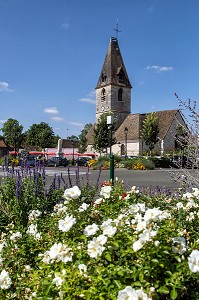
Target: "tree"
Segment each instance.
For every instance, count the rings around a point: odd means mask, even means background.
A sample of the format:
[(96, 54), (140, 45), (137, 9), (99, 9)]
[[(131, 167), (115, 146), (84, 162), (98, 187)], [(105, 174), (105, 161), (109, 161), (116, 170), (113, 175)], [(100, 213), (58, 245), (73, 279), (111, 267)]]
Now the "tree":
[(42, 149), (48, 147), (53, 147), (57, 145), (58, 135), (56, 138), (52, 129), (47, 123), (43, 122), (42, 122), (38, 124), (33, 124), (30, 128), (26, 133), (26, 142), (28, 145), (35, 146), (35, 145), (40, 147)]
[(158, 136), (159, 131), (158, 126), (158, 118), (153, 111), (152, 113), (148, 114), (143, 122), (143, 127), (141, 132), (141, 136), (145, 143), (149, 148), (150, 152), (154, 149), (156, 143), (159, 141)]
[(23, 130), (23, 126), (19, 124), (19, 123), (17, 120), (10, 118), (3, 124), (3, 127), (1, 128), (2, 134), (3, 132), (3, 137), (7, 145), (13, 146), (15, 151), (18, 151), (20, 147), (24, 136), (22, 132)]
[(94, 129), (94, 147), (97, 151), (102, 152), (105, 148), (107, 152), (107, 148), (116, 143), (115, 138), (111, 138), (111, 137), (112, 136), (111, 131), (113, 134), (116, 128), (116, 124), (114, 120), (112, 128), (111, 130), (108, 128), (107, 121), (107, 116), (111, 114), (108, 113), (105, 113), (101, 115)]
[(189, 137), (188, 131), (187, 127), (186, 129), (183, 125), (178, 125), (176, 129), (176, 148), (181, 150), (183, 153), (186, 146), (187, 146)]
[(86, 136), (89, 130), (92, 126), (92, 124), (90, 123), (85, 125), (83, 130), (81, 132), (79, 136), (79, 151), (80, 153), (84, 153), (86, 151), (87, 147), (87, 141)]
[(79, 137), (75, 135), (70, 135), (72, 136), (68, 136), (67, 139), (72, 140), (78, 141), (79, 139)]

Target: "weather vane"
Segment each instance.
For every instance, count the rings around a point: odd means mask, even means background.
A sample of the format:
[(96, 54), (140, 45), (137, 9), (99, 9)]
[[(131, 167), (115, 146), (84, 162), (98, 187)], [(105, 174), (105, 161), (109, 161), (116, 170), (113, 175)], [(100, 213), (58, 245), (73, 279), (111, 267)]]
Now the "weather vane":
[(118, 39), (118, 33), (121, 32), (118, 28), (118, 18), (117, 20), (116, 29), (113, 30), (116, 32), (116, 39)]

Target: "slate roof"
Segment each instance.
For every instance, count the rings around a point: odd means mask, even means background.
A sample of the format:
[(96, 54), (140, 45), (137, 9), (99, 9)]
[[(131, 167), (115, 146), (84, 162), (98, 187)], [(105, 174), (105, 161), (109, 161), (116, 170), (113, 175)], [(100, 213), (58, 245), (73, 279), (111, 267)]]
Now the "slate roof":
[[(119, 48), (118, 41), (116, 38), (111, 38), (102, 69), (100, 75), (96, 88), (101, 88), (103, 84), (104, 86), (108, 85), (113, 84), (130, 87), (132, 87), (129, 80), (122, 56)], [(121, 71), (123, 76), (122, 77), (123, 81), (122, 84), (119, 80), (119, 76), (118, 76)]]
[[(125, 139), (124, 132), (125, 127), (129, 128), (128, 129), (128, 135), (127, 137), (128, 141), (135, 141), (139, 140), (142, 127), (143, 121), (149, 113), (141, 114), (137, 113), (139, 114), (132, 114), (128, 115), (124, 121), (120, 126), (115, 133), (115, 137), (117, 141), (120, 141)], [(158, 118), (158, 122), (159, 132), (158, 136), (160, 139), (164, 139), (172, 124), (178, 112), (181, 116), (181, 114), (179, 110), (165, 110), (163, 111), (159, 111), (155, 112), (155, 113)], [(89, 130), (86, 137), (87, 139), (88, 144), (93, 144), (94, 126), (94, 124)]]

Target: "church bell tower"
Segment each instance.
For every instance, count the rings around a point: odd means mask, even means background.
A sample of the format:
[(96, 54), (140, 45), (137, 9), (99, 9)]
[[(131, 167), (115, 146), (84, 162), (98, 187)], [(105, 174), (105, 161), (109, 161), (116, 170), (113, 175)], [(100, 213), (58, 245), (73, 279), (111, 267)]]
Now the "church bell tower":
[(112, 37), (110, 41), (107, 53), (105, 59), (96, 88), (96, 122), (103, 113), (112, 113), (116, 119), (117, 126), (121, 125), (121, 124), (128, 115), (131, 114), (131, 89), (132, 87), (129, 80), (126, 70), (119, 47), (117, 38)]

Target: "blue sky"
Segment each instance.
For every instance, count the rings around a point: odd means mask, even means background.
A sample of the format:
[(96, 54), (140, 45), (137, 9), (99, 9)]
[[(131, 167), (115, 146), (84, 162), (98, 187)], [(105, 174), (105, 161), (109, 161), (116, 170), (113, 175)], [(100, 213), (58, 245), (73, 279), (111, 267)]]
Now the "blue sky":
[(111, 36), (115, 36), (115, 29), (118, 19), (119, 33), (118, 38), (120, 48), (130, 81), (133, 87), (131, 95), (132, 100), (131, 113), (139, 113), (178, 108), (178, 102), (174, 95), (174, 91), (184, 100), (189, 98), (198, 101), (199, 97), (198, 83), (199, 79), (199, 0), (191, 0), (87, 0), (0, 0), (0, 123), (0, 127), (9, 118), (17, 119), (26, 131), (32, 124), (46, 122), (53, 128), (54, 132), (63, 138), (72, 135), (79, 135), (85, 124), (95, 122), (95, 89), (108, 47)]

